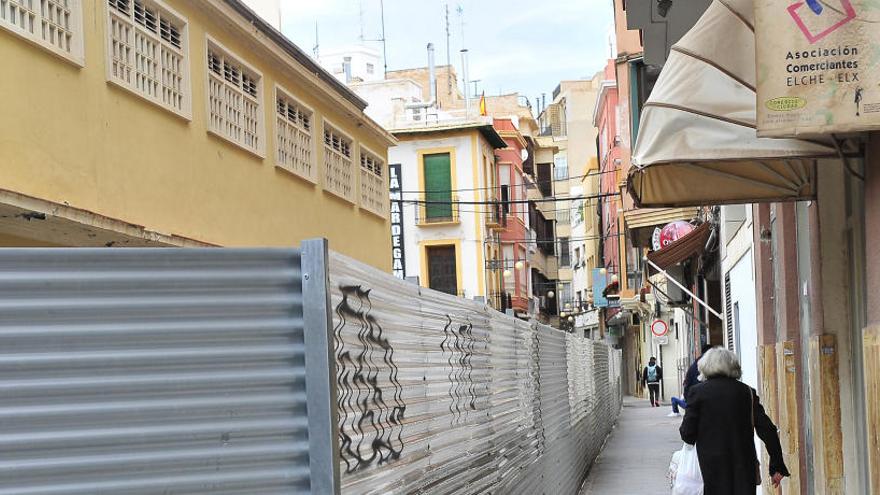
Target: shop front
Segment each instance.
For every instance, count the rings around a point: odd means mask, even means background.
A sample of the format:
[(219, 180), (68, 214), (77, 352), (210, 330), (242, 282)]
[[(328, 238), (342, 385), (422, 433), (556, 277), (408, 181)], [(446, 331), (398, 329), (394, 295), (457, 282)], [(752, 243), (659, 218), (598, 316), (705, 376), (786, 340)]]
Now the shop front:
[[(725, 317), (740, 325), (732, 334), (740, 343), (727, 343), (741, 353), (746, 376), (753, 371), (763, 400), (780, 430), (786, 461), (793, 476), (783, 482), (783, 494), (880, 493), (880, 281), (880, 264), (868, 261), (880, 256), (880, 133), (880, 90), (877, 86), (879, 64), (864, 61), (863, 55), (880, 50), (880, 30), (864, 28), (877, 20), (876, 1), (815, 2), (822, 12), (811, 11), (807, 4), (779, 1), (715, 0), (695, 27), (675, 45), (643, 112), (627, 187), (635, 202), (642, 207), (684, 207), (718, 205), (749, 205), (751, 240), (724, 269), (733, 278), (724, 294), (755, 302), (754, 317), (744, 318), (744, 306), (725, 305)], [(743, 293), (744, 283), (753, 273), (754, 295)]]

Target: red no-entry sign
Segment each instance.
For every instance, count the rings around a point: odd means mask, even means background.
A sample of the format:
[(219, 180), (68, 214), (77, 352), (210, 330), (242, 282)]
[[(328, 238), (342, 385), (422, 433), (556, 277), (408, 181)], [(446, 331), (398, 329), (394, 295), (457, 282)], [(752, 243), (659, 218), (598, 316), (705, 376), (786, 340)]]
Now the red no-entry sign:
[(665, 336), (668, 332), (668, 326), (666, 322), (662, 320), (658, 319), (652, 322), (651, 326), (651, 330), (654, 335), (658, 337)]

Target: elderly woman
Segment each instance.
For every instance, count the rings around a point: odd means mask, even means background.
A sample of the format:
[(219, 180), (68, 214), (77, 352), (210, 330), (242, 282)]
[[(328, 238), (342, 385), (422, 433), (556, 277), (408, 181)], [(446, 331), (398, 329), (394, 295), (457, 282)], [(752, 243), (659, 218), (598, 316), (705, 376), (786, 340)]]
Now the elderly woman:
[(688, 406), (680, 428), (680, 434), (683, 441), (689, 444), (695, 444), (703, 479), (705, 495), (754, 495), (758, 481), (759, 467), (753, 437), (755, 431), (766, 446), (769, 456), (769, 474), (775, 487), (783, 477), (790, 475), (784, 463), (777, 429), (765, 412), (759, 401), (754, 389), (739, 381), (742, 373), (739, 361), (735, 354), (725, 349), (715, 348), (708, 351), (699, 361), (698, 367), (700, 383), (691, 387), (686, 398)]

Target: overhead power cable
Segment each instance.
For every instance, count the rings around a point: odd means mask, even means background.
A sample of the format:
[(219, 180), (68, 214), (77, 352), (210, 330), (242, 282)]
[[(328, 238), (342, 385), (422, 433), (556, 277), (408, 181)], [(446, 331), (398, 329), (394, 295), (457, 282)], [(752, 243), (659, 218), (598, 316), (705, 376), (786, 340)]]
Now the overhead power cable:
[(490, 205), (513, 204), (524, 204), (544, 202), (551, 202), (572, 201), (582, 199), (589, 199), (619, 196), (619, 192), (613, 193), (601, 193), (596, 195), (580, 196), (572, 196), (563, 198), (551, 197), (535, 199), (499, 201), (473, 201), (451, 200), (428, 200), (408, 199), (394, 200), (394, 201), (413, 204), (438, 205)]
[[(536, 185), (559, 182), (565, 182), (581, 180), (581, 181), (589, 177), (597, 176), (605, 174), (618, 172), (621, 169), (613, 169), (604, 171), (590, 172), (586, 173), (580, 176), (570, 177), (559, 179), (551, 179), (540, 181), (533, 181), (529, 183), (523, 183), (522, 186)], [(493, 187), (465, 188), (456, 189), (428, 190), (402, 190), (401, 193), (406, 194), (424, 194), (428, 193), (459, 192), (467, 192), (493, 190), (497, 190), (501, 186), (497, 186)]]

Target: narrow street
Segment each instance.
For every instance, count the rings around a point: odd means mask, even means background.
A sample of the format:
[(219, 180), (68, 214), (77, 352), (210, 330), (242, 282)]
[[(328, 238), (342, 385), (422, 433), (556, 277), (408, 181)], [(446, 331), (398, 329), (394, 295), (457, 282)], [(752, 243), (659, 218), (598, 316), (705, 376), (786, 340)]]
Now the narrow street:
[(681, 447), (678, 429), (680, 418), (667, 416), (671, 410), (668, 405), (658, 408), (649, 407), (647, 400), (626, 396), (617, 425), (610, 436), (606, 445), (595, 462), (581, 490), (580, 495), (597, 495), (636, 494), (643, 495), (668, 494), (670, 491), (666, 477), (670, 459), (673, 452)]

